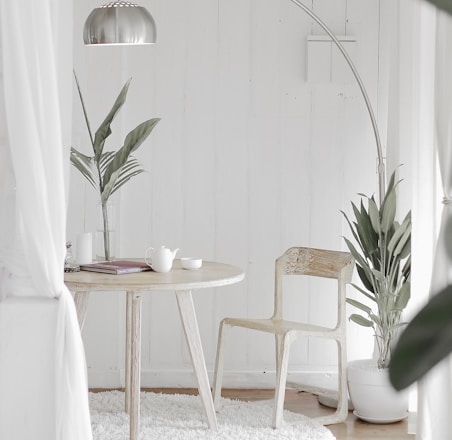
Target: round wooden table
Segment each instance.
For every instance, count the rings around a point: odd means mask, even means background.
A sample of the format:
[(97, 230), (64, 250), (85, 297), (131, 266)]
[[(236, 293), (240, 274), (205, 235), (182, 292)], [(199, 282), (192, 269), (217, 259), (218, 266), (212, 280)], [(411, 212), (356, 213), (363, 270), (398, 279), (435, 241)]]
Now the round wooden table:
[(244, 279), (244, 272), (237, 267), (226, 264), (206, 261), (200, 269), (194, 270), (188, 270), (182, 269), (179, 260), (175, 260), (172, 271), (165, 273), (159, 273), (151, 271), (130, 274), (116, 275), (84, 271), (69, 273), (65, 273), (64, 280), (69, 290), (73, 292), (80, 328), (83, 328), (90, 292), (107, 292), (122, 291), (126, 292), (126, 367), (125, 402), (126, 410), (130, 415), (130, 440), (139, 440), (140, 402), (141, 342), (141, 295), (147, 292), (167, 290), (175, 292), (181, 320), (198, 385), (198, 389), (203, 403), (207, 418), (208, 424), (211, 429), (217, 429), (217, 423), (204, 356), (202, 348), (198, 325), (192, 297), (192, 290), (206, 288), (223, 286), (236, 283)]

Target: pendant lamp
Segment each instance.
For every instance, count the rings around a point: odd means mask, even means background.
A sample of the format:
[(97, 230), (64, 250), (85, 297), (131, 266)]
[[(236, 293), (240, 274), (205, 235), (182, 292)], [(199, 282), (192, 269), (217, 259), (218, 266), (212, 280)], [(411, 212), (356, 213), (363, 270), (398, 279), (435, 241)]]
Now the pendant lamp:
[(128, 1), (113, 1), (94, 9), (87, 18), (84, 27), (83, 35), (85, 45), (117, 45), (152, 44), (156, 42), (156, 27), (154, 19), (148, 11), (144, 8)]

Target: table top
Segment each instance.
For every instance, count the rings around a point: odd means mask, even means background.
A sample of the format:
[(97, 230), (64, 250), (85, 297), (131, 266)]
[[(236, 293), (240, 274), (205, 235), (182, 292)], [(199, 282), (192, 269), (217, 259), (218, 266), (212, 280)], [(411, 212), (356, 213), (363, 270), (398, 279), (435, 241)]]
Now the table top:
[[(203, 288), (223, 286), (236, 283), (244, 279), (244, 273), (240, 268), (230, 265), (216, 262), (204, 261), (201, 269), (191, 270), (183, 269), (180, 264), (180, 260), (175, 260), (171, 271), (166, 273), (160, 273), (152, 271), (148, 271), (136, 273), (116, 275), (94, 272), (85, 271), (75, 272), (68, 272), (64, 274), (64, 280), (67, 287), (72, 291), (140, 291), (163, 290), (189, 290)], [(135, 261), (142, 261), (139, 258)]]

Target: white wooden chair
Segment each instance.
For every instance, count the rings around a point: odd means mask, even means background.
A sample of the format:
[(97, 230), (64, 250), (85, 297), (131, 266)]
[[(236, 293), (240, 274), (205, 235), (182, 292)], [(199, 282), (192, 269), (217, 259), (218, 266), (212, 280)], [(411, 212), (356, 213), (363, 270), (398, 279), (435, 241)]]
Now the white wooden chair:
[[(213, 388), (214, 404), (218, 411), (220, 402), (224, 359), (224, 334), (225, 327), (242, 327), (274, 334), (276, 345), (276, 376), (275, 399), (272, 426), (277, 429), (283, 422), (283, 410), (288, 369), (289, 352), (291, 344), (296, 338), (305, 337), (330, 338), (337, 342), (338, 352), (338, 391), (332, 393), (338, 402), (336, 413), (325, 416), (317, 417), (316, 420), (325, 425), (344, 422), (348, 413), (348, 400), (346, 376), (346, 316), (345, 312), (346, 296), (345, 285), (351, 281), (354, 265), (354, 261), (350, 253), (300, 247), (292, 247), (276, 260), (275, 269), (274, 313), (270, 319), (250, 319), (226, 318), (220, 323)], [(302, 275), (337, 279), (337, 322), (334, 328), (322, 327), (299, 322), (288, 321), (283, 319), (283, 276)], [(306, 387), (300, 385), (300, 389), (308, 391), (320, 391), (319, 388)]]

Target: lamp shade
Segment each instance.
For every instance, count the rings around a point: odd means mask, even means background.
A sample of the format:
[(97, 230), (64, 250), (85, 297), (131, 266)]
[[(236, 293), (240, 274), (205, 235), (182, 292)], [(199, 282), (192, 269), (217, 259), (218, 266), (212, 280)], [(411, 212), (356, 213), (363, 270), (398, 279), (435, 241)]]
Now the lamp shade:
[(120, 45), (143, 44), (152, 44), (156, 42), (156, 26), (153, 18), (149, 12), (144, 8), (128, 1), (113, 1), (94, 9), (87, 18), (84, 27), (83, 36), (85, 45)]

